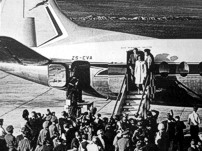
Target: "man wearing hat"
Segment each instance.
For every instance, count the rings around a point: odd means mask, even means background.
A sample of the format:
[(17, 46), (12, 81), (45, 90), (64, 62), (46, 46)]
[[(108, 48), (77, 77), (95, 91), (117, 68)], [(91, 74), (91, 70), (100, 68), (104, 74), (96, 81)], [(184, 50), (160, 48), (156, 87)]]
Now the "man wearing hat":
[(134, 74), (135, 64), (136, 64), (138, 53), (138, 49), (137, 48), (133, 48), (135, 49), (131, 50), (132, 52), (129, 57), (128, 62), (129, 67), (131, 71), (131, 78), (134, 82), (134, 77), (135, 79)]
[(102, 147), (101, 148), (105, 151), (106, 151), (108, 147), (107, 148), (108, 143), (107, 145), (107, 139), (104, 135), (104, 131), (101, 129), (100, 128), (97, 132), (98, 140), (98, 145)]
[(12, 125), (8, 125), (10, 126), (7, 126), (6, 131), (8, 132), (5, 136), (5, 140), (7, 144), (7, 146), (9, 150), (10, 151), (16, 151), (17, 144), (16, 139), (13, 135), (13, 131), (14, 129)]
[(32, 147), (31, 149), (31, 143), (29, 139), (28, 140), (29, 134), (28, 130), (27, 132), (26, 129), (24, 129), (22, 130), (23, 138), (23, 139), (19, 141), (18, 146), (18, 151), (31, 151)]
[(151, 54), (150, 49), (146, 49), (144, 50), (145, 56), (145, 60), (146, 64), (148, 73), (149, 72), (152, 70), (154, 62), (154, 56)]
[(122, 133), (122, 138), (118, 140), (117, 144), (118, 148), (118, 151), (126, 151), (130, 150), (130, 142), (131, 144), (129, 137), (129, 131), (127, 130)]
[(49, 121), (45, 121), (43, 124), (43, 128), (40, 132), (39, 136), (38, 137), (36, 150), (34, 151), (41, 151), (43, 147), (44, 144), (45, 146), (46, 140), (50, 140), (50, 135), (49, 130), (48, 126), (49, 128)]
[(52, 124), (49, 126), (50, 137), (54, 144), (54, 148), (56, 144), (56, 141), (55, 139), (58, 135), (59, 137), (59, 132), (57, 126), (56, 125), (57, 121), (57, 117), (56, 116), (52, 116), (51, 120)]

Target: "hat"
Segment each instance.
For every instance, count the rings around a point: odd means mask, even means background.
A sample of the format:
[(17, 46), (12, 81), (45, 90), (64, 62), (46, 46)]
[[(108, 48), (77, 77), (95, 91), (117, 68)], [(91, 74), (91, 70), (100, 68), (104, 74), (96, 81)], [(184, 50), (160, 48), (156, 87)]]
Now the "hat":
[(8, 125), (10, 126), (7, 126), (6, 130), (8, 131), (6, 132), (11, 132), (14, 128), (12, 125)]
[(149, 49), (145, 49), (144, 52), (150, 53), (151, 50)]
[(57, 117), (56, 116), (52, 116), (51, 121), (52, 122), (56, 122), (57, 121)]
[(50, 115), (46, 116), (46, 121), (50, 121), (52, 117), (53, 116)]
[(43, 124), (43, 128), (48, 128), (49, 124), (49, 121), (45, 121)]
[(127, 130), (123, 132), (122, 131), (122, 135), (126, 135), (130, 132)]

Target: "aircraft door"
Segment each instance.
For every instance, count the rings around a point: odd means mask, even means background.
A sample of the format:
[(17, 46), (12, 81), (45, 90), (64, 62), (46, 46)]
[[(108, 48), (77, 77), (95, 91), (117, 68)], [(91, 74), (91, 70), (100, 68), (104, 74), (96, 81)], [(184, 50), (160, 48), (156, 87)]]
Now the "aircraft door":
[(77, 77), (79, 79), (80, 85), (83, 88), (81, 89), (86, 89), (84, 88), (90, 86), (90, 63), (86, 61), (76, 61), (72, 63), (71, 70), (71, 75), (69, 76), (73, 76), (73, 75)]

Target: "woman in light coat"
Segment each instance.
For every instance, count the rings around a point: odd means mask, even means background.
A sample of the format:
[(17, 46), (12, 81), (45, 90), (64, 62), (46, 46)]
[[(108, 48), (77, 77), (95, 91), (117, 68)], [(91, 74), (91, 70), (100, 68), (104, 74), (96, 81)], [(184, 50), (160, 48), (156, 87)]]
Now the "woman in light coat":
[(138, 91), (138, 95), (140, 92), (140, 85), (142, 85), (142, 89), (144, 89), (143, 83), (145, 78), (146, 78), (146, 74), (147, 70), (146, 65), (144, 60), (143, 62), (140, 55), (136, 57), (138, 58), (137, 59), (135, 67), (135, 84), (137, 85)]

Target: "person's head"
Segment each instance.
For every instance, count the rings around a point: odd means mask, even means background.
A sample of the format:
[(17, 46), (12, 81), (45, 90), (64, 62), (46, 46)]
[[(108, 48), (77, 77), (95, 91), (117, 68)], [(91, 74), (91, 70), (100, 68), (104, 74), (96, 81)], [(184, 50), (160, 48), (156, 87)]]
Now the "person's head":
[(193, 111), (197, 112), (198, 108), (199, 107), (194, 106), (193, 109)]
[(50, 115), (46, 116), (46, 120), (45, 118), (46, 121), (51, 121), (52, 116)]
[(55, 112), (52, 112), (52, 115), (55, 116)]
[(194, 139), (192, 139), (190, 143), (191, 146), (195, 146), (196, 144)]
[(165, 130), (165, 125), (163, 123), (159, 123), (158, 126), (158, 130), (161, 131)]
[(50, 109), (47, 109), (47, 114), (51, 114), (51, 113)]
[(28, 137), (29, 136), (29, 132), (27, 131), (25, 127), (24, 126), (21, 130), (22, 134), (24, 137)]
[(202, 141), (200, 140), (199, 140), (197, 145), (200, 146), (202, 146)]
[(97, 136), (93, 136), (92, 138), (92, 142), (95, 144), (97, 144), (98, 141), (98, 137)]
[(81, 139), (81, 135), (80, 132), (76, 131), (75, 134), (75, 138), (79, 140)]
[(48, 129), (49, 125), (49, 121), (45, 121), (43, 124), (43, 128), (46, 129)]
[(108, 123), (108, 118), (106, 117), (104, 117), (103, 120), (104, 123)]
[(28, 118), (29, 114), (28, 110), (26, 108), (24, 111), (23, 109), (22, 117), (24, 118)]
[(40, 119), (41, 117), (41, 113), (37, 113), (37, 115)]
[(102, 129), (100, 129), (97, 131), (97, 135), (102, 137), (104, 134), (104, 133)]
[(152, 115), (151, 111), (148, 111), (147, 114), (147, 118), (151, 118), (152, 116)]
[(142, 121), (138, 121), (137, 124), (138, 128), (142, 128), (143, 126), (143, 122)]
[(61, 114), (62, 117), (65, 117), (66, 112), (64, 111), (62, 111)]
[(180, 117), (179, 116), (175, 116), (175, 119), (176, 121), (180, 121)]
[(36, 112), (34, 111), (31, 112), (31, 117), (34, 118), (38, 117), (37, 116)]
[(150, 53), (150, 49), (146, 49), (144, 50), (145, 56), (148, 56)]
[(4, 125), (3, 124), (3, 119), (0, 119), (0, 126)]
[(133, 51), (134, 54), (137, 54), (138, 53), (138, 49), (136, 48), (134, 48)]
[(138, 62), (139, 61), (141, 61), (141, 56), (139, 54), (137, 57)]
[(8, 125), (10, 126), (7, 126), (6, 131), (11, 134), (13, 133), (14, 127), (12, 125)]
[(134, 119), (130, 118), (132, 119), (129, 119), (129, 123), (132, 125), (136, 124), (135, 123)]
[(87, 140), (87, 134), (82, 134), (82, 140)]
[(115, 115), (114, 122), (120, 121), (120, 116), (119, 115)]
[(168, 120), (172, 120), (172, 117), (170, 113), (167, 113), (167, 118)]
[(97, 115), (97, 118), (100, 118), (101, 116), (101, 114), (99, 112)]
[(52, 116), (51, 118), (51, 122), (54, 124), (58, 123), (57, 122), (57, 117), (56, 116)]

